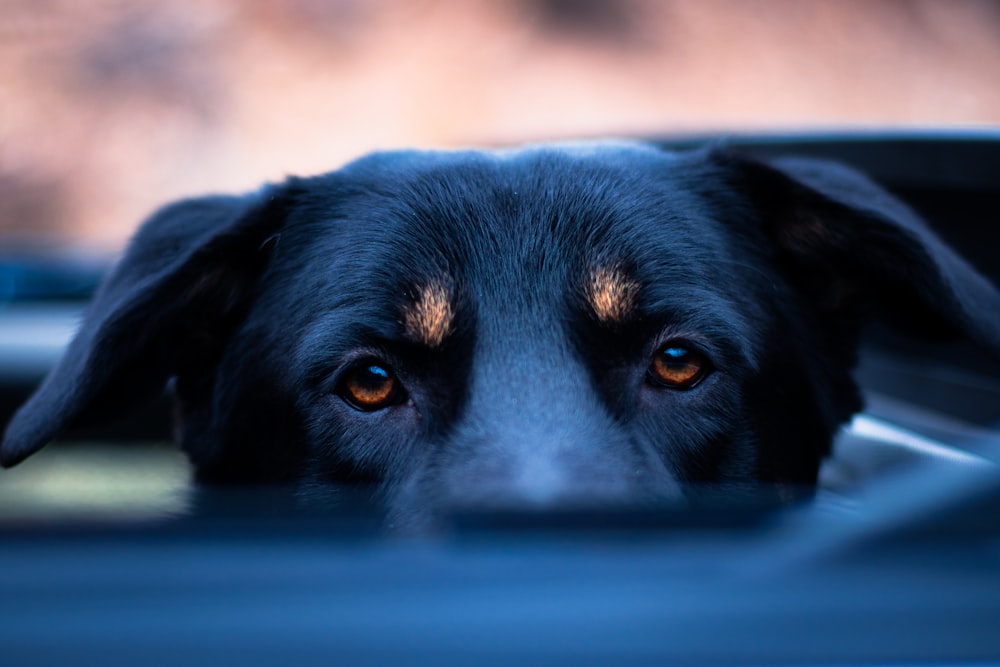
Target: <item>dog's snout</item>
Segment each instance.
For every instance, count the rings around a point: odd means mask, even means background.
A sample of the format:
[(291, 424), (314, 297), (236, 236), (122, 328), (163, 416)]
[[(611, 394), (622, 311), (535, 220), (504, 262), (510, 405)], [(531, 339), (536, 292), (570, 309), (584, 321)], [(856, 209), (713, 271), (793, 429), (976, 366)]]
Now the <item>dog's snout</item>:
[(603, 506), (680, 499), (680, 488), (661, 459), (642, 450), (619, 423), (612, 419), (597, 396), (583, 367), (563, 352), (550, 350), (548, 355), (512, 355), (506, 361), (500, 382), (495, 369), (474, 378), (464, 415), (447, 443), (442, 466), (445, 503), (451, 506), (538, 508)]
[(534, 434), (526, 432), (519, 435), (487, 435), (468, 441), (469, 446), (460, 465), (449, 465), (447, 477), (444, 481), (445, 503), (450, 506), (539, 508), (569, 506), (604, 505), (634, 501), (645, 475), (638, 461), (622, 454), (621, 448), (609, 438), (603, 441), (577, 433), (566, 433), (556, 441), (549, 433), (543, 441)]

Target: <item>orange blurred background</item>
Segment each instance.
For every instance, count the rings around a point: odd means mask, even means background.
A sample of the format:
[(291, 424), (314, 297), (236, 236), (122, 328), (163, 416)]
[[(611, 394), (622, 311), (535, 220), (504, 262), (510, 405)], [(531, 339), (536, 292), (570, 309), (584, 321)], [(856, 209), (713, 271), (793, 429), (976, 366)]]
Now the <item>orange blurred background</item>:
[(1000, 2), (985, 0), (268, 0), (186, 2), (105, 0), (0, 0), (0, 245), (58, 245), (103, 251), (117, 249), (143, 216), (160, 203), (179, 196), (250, 189), (265, 180), (329, 170), (362, 153), (387, 147), (516, 143), (559, 138), (769, 129), (778, 130), (841, 127), (974, 126), (1000, 124)]

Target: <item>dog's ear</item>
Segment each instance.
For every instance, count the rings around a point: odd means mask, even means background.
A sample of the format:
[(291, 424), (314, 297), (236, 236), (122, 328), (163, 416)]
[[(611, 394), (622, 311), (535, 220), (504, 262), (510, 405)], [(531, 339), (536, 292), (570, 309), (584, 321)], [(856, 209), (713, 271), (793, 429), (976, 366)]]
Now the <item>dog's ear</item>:
[(142, 225), (119, 262), (99, 288), (63, 358), (8, 424), (0, 450), (0, 464), (6, 467), (18, 463), (68, 428), (89, 424), (126, 411), (162, 391), (168, 378), (182, 367), (208, 363), (219, 350), (228, 331), (239, 321), (251, 301), (256, 281), (269, 259), (294, 194), (292, 182), (283, 186), (273, 186), (244, 197), (215, 196), (183, 201), (163, 208)]
[(760, 223), (777, 251), (778, 260), (795, 278), (817, 306), (830, 317), (882, 318), (909, 335), (932, 338), (965, 336), (1000, 357), (1000, 291), (934, 234), (911, 209), (861, 174), (838, 163), (808, 159), (786, 159), (764, 163), (725, 151), (714, 151), (711, 159), (723, 167), (735, 186), (749, 198)]

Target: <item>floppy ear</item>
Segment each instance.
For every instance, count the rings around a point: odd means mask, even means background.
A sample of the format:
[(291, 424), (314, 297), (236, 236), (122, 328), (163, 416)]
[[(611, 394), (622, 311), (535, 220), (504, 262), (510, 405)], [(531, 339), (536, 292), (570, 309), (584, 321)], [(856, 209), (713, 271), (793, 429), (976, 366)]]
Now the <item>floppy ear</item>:
[(881, 317), (905, 333), (920, 337), (965, 336), (1000, 358), (1000, 292), (929, 229), (913, 211), (861, 174), (842, 165), (819, 160), (801, 159), (776, 160), (767, 164), (718, 150), (712, 158), (734, 171), (737, 184), (752, 201), (766, 233), (778, 250), (778, 257), (824, 313), (832, 317)]
[(168, 378), (186, 366), (210, 363), (231, 328), (239, 321), (251, 301), (256, 280), (267, 262), (289, 204), (289, 187), (269, 187), (246, 197), (219, 196), (188, 200), (169, 205), (152, 216), (139, 230), (116, 267), (99, 288), (63, 358), (8, 425), (0, 450), (0, 464), (6, 467), (18, 463), (69, 427), (84, 425), (123, 412), (161, 392)]

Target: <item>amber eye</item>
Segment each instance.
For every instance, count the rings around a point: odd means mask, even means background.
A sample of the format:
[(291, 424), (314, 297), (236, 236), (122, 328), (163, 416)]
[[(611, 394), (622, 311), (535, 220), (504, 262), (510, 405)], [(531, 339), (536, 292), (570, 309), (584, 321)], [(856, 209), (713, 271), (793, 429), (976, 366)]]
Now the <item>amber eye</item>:
[(648, 370), (648, 376), (651, 382), (659, 386), (674, 389), (691, 389), (710, 373), (711, 368), (708, 359), (702, 354), (684, 343), (678, 342), (671, 342), (661, 347), (654, 356)]
[(338, 394), (350, 405), (359, 410), (368, 412), (382, 409), (399, 403), (405, 396), (400, 382), (388, 367), (376, 361), (367, 361), (357, 365), (346, 373), (338, 386)]

